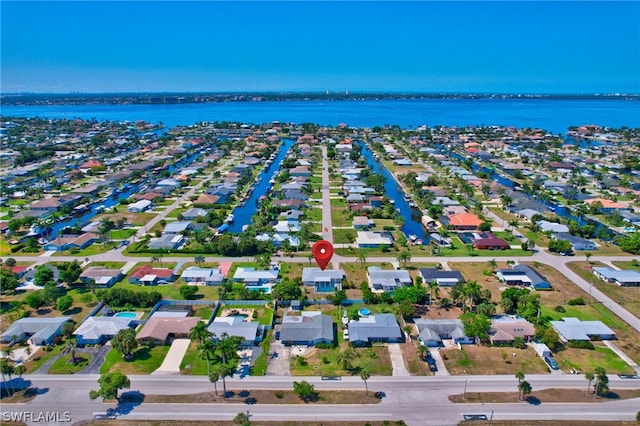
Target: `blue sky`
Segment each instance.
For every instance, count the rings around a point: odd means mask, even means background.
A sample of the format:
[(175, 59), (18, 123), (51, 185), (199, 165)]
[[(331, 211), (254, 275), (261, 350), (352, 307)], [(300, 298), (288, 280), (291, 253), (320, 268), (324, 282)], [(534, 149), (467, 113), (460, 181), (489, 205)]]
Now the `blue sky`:
[(257, 91), (345, 91), (491, 92), (512, 93), (640, 93), (640, 2), (306, 2), (80, 2), (1, 1), (1, 92), (30, 92)]

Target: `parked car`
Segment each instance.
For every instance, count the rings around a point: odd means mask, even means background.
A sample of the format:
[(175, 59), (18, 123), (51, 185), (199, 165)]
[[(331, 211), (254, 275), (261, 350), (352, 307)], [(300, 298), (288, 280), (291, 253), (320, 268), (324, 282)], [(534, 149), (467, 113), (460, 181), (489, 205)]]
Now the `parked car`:
[(555, 360), (550, 356), (546, 356), (545, 355), (544, 360), (548, 365), (551, 369), (556, 370), (560, 369), (559, 368)]
[(432, 356), (430, 352), (427, 352), (426, 359), (430, 369), (430, 371), (434, 372), (438, 371), (437, 365), (435, 360)]

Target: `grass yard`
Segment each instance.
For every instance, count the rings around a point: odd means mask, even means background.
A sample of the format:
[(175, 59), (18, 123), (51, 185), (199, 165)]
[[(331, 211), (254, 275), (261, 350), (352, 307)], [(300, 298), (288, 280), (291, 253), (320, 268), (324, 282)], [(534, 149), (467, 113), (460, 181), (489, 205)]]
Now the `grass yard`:
[(268, 357), (270, 349), (270, 345), (272, 337), (273, 330), (269, 330), (265, 333), (265, 337), (259, 345), (262, 350), (261, 354), (259, 356), (255, 361), (253, 365), (250, 370), (250, 374), (253, 376), (264, 376), (266, 373), (268, 365)]
[[(347, 349), (347, 344), (343, 343), (343, 348), (321, 349), (313, 348), (306, 354), (301, 357), (292, 356), (290, 370), (292, 376), (342, 376), (357, 375), (360, 368), (366, 368), (372, 376), (377, 375), (390, 376), (392, 373), (392, 366), (387, 346), (375, 346), (368, 348), (353, 348), (356, 355), (352, 361), (352, 368), (346, 371), (338, 362), (338, 357), (341, 351)], [(304, 359), (303, 363), (297, 360)]]
[(334, 229), (333, 232), (334, 240), (334, 244), (351, 244), (355, 242), (357, 234), (355, 229)]
[(170, 347), (166, 345), (150, 347), (146, 346), (140, 346), (136, 351), (130, 360), (125, 360), (120, 353), (112, 349), (108, 353), (103, 364), (100, 369), (100, 373), (103, 374), (110, 372), (119, 372), (125, 374), (149, 374), (158, 368), (164, 359)]
[(430, 371), (429, 367), (427, 362), (421, 359), (417, 348), (418, 342), (412, 340), (408, 340), (404, 343), (400, 344), (401, 349), (405, 366), (411, 375), (423, 376), (428, 375), (433, 375), (434, 373)]
[(143, 226), (147, 223), (151, 221), (157, 215), (154, 213), (143, 212), (139, 213), (129, 213), (124, 211), (117, 213), (105, 213), (94, 217), (93, 221), (99, 222), (106, 217), (114, 222), (123, 217), (127, 223), (131, 223), (135, 226)]
[(608, 374), (634, 374), (633, 369), (620, 358), (610, 349), (603, 346), (599, 346), (598, 342), (594, 342), (595, 350), (571, 348), (567, 348), (554, 354), (556, 361), (561, 369), (566, 372), (572, 369), (584, 372), (590, 371), (593, 372), (598, 367), (603, 367)]
[(344, 270), (346, 276), (345, 280), (350, 283), (359, 290), (361, 282), (367, 281), (367, 268), (371, 266), (377, 266), (385, 270), (393, 270), (393, 266), (389, 263), (372, 262), (368, 262), (363, 265), (360, 263), (343, 263), (339, 266)]
[[(567, 264), (570, 269), (587, 281), (592, 283), (599, 290), (623, 307), (636, 316), (640, 318), (640, 287), (622, 287), (615, 284), (604, 282), (593, 275), (591, 268), (595, 266), (608, 266), (599, 262), (593, 262), (589, 264), (585, 262), (571, 262)], [(627, 262), (612, 262), (618, 267), (622, 269), (631, 269), (640, 271), (640, 267), (635, 266), (629, 261)]]
[(181, 362), (180, 367), (181, 374), (192, 375), (208, 375), (207, 366), (207, 361), (199, 356), (197, 347), (197, 343), (191, 342), (187, 351)]
[(51, 366), (48, 371), (48, 374), (73, 374), (84, 369), (90, 363), (93, 358), (91, 355), (84, 353), (76, 352), (76, 362), (74, 365), (71, 361), (71, 355), (65, 355), (56, 360)]
[[(352, 227), (352, 212), (349, 211), (342, 207), (333, 207), (333, 203), (332, 205), (331, 212), (332, 226), (337, 227)], [(332, 203), (336, 200), (331, 200)]]
[(129, 238), (133, 235), (136, 234), (137, 230), (136, 229), (126, 228), (128, 229), (124, 229), (114, 230), (110, 231), (110, 237), (114, 240), (124, 240)]
[[(448, 371), (453, 375), (462, 375), (466, 374), (477, 375), (493, 375), (502, 374), (513, 375), (517, 371), (522, 371), (526, 374), (546, 374), (549, 370), (544, 362), (535, 352), (532, 348), (518, 349), (511, 347), (494, 347), (474, 345), (463, 345), (461, 350), (454, 348), (441, 349), (440, 352)], [(502, 353), (507, 354), (504, 360)]]
[(304, 214), (303, 219), (306, 221), (321, 221), (322, 219), (322, 210), (319, 208), (309, 208), (304, 211)]

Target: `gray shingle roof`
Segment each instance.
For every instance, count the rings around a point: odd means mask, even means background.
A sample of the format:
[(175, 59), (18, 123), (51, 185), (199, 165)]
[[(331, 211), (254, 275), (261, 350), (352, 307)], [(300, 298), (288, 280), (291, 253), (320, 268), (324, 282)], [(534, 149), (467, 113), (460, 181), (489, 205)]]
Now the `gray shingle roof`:
[(351, 321), (349, 324), (349, 340), (352, 342), (368, 342), (374, 340), (394, 340), (401, 339), (402, 335), (400, 328), (393, 314), (375, 314), (371, 316), (362, 318), (357, 321)]
[(322, 314), (319, 312), (308, 311), (302, 312), (301, 316), (285, 316), (281, 325), (280, 336), (281, 341), (286, 342), (290, 341), (295, 342), (311, 342), (321, 340), (333, 340), (333, 323), (330, 316)]

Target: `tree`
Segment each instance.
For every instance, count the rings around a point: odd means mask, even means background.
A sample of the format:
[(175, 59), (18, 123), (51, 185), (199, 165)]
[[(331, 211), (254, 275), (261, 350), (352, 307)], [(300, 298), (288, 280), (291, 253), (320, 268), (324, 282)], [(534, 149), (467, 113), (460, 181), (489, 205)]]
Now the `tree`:
[(66, 262), (58, 266), (59, 271), (59, 277), (62, 282), (70, 284), (76, 281), (80, 276), (82, 269), (80, 265), (77, 260), (70, 262)]
[(201, 267), (202, 263), (205, 261), (205, 257), (202, 255), (196, 255), (194, 258), (195, 263), (199, 266), (197, 267)]
[(519, 381), (520, 382), (522, 382), (524, 380), (525, 376), (524, 372), (520, 370), (518, 371), (516, 371), (515, 376)]
[(208, 373), (209, 381), (214, 384), (214, 392), (216, 396), (218, 396), (217, 387), (217, 381), (219, 381), (220, 377), (217, 371), (215, 370), (213, 371), (211, 371)]
[(76, 345), (73, 341), (69, 340), (62, 349), (61, 352), (67, 354), (65, 353), (70, 353), (71, 355), (71, 360), (74, 365), (77, 363), (76, 356), (75, 358)]
[(214, 367), (213, 371), (221, 378), (222, 378), (223, 384), (223, 390), (224, 394), (223, 397), (226, 398), (227, 392), (226, 387), (226, 383), (225, 378), (228, 376), (232, 376), (235, 369), (230, 366), (231, 365), (225, 364), (218, 364)]
[(427, 283), (429, 290), (429, 305), (431, 305), (433, 301), (434, 293), (436, 298), (439, 297), (439, 292), (440, 288), (438, 282), (436, 281), (431, 281)]
[(299, 397), (305, 401), (309, 400), (315, 396), (315, 389), (313, 385), (304, 380), (300, 382), (294, 381), (293, 386), (294, 393), (296, 393)]
[(272, 294), (275, 300), (297, 300), (301, 298), (302, 293), (299, 285), (297, 281), (291, 281), (285, 278), (283, 281), (275, 285), (272, 289)]
[(206, 341), (212, 339), (213, 335), (207, 328), (206, 323), (199, 321), (195, 326), (191, 328), (188, 336), (190, 340), (195, 342), (202, 343)]
[(193, 286), (184, 284), (186, 285), (181, 285), (179, 288), (179, 292), (183, 298), (187, 300), (192, 299), (196, 296), (195, 295), (198, 291), (198, 290), (197, 286)]
[(588, 382), (587, 392), (588, 394), (590, 389), (591, 383), (595, 377), (593, 372), (588, 372), (586, 373), (585, 374), (585, 379), (589, 381)]
[(497, 268), (497, 263), (496, 259), (492, 259), (488, 261), (487, 264), (491, 269), (493, 271), (495, 271)]
[(587, 262), (590, 263), (591, 263), (590, 260), (591, 256), (592, 258), (592, 253), (588, 252), (585, 253), (585, 254)]
[(197, 348), (201, 359), (205, 359), (207, 363), (207, 369), (208, 375), (211, 375), (211, 356), (215, 353), (216, 345), (212, 339), (207, 339), (198, 343)]
[(360, 371), (360, 377), (363, 381), (365, 385), (366, 392), (366, 396), (368, 396), (368, 386), (367, 381), (370, 377), (370, 374), (368, 370), (369, 369), (363, 368)]
[(532, 387), (530, 383), (526, 381), (522, 380), (518, 385), (519, 395), (521, 395), (520, 400), (524, 400), (526, 396), (532, 392)]
[(350, 348), (345, 349), (347, 350), (341, 351), (338, 355), (337, 360), (344, 370), (351, 370), (353, 366), (352, 361), (355, 356), (355, 352)]
[(14, 374), (18, 374), (21, 379), (24, 373), (26, 373), (26, 367), (24, 364), (20, 364), (14, 367)]
[(250, 421), (249, 416), (247, 413), (243, 412), (239, 412), (235, 417), (233, 420), (234, 423), (243, 426), (250, 426)]
[(126, 328), (118, 331), (111, 341), (112, 347), (118, 352), (122, 354), (124, 358), (129, 358), (138, 347), (138, 342), (136, 339), (136, 335), (135, 330), (130, 328)]
[(595, 376), (596, 381), (595, 386), (594, 398), (597, 396), (605, 396), (609, 392), (608, 379), (606, 372), (603, 367), (597, 367), (595, 370)]
[(73, 304), (73, 300), (72, 296), (68, 295), (65, 295), (57, 299), (56, 304), (56, 309), (61, 312), (64, 312), (68, 310)]
[(420, 344), (417, 349), (421, 359), (425, 359), (426, 354), (430, 352), (429, 351), (428, 347), (423, 344)]
[(25, 301), (30, 308), (34, 309), (38, 309), (44, 305), (45, 303), (44, 296), (44, 292), (43, 290), (40, 290), (30, 293), (25, 297)]
[(406, 267), (407, 263), (411, 261), (411, 253), (408, 251), (402, 251), (397, 255), (396, 259)]
[(402, 316), (404, 318), (409, 318), (413, 317), (416, 311), (416, 309), (415, 305), (408, 300), (402, 300), (397, 306), (396, 310), (397, 314)]
[(361, 264), (364, 269), (366, 267), (367, 257), (365, 253), (361, 250), (358, 251), (358, 255), (357, 262)]
[(12, 291), (16, 289), (19, 285), (19, 281), (17, 275), (13, 273), (10, 269), (6, 268), (0, 268), (0, 289), (2, 292), (7, 291)]
[(34, 274), (34, 284), (41, 287), (46, 287), (55, 286), (56, 284), (53, 271), (45, 265), (40, 265), (36, 267)]
[(118, 372), (102, 374), (98, 380), (100, 387), (97, 391), (92, 389), (89, 394), (91, 400), (95, 400), (96, 398), (101, 397), (104, 399), (118, 399), (118, 391), (121, 389), (126, 389), (130, 388), (130, 379), (125, 375)]
[(4, 376), (8, 376), (10, 384), (11, 392), (11, 396), (13, 393), (13, 384), (11, 376), (15, 373), (15, 368), (13, 364), (10, 360), (8, 355), (4, 358), (0, 359), (0, 373), (4, 382)]

